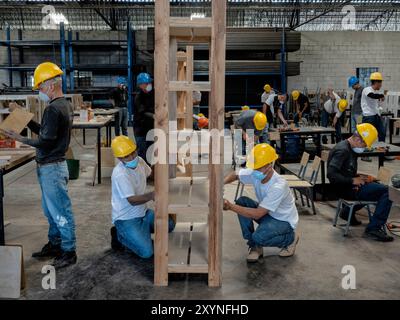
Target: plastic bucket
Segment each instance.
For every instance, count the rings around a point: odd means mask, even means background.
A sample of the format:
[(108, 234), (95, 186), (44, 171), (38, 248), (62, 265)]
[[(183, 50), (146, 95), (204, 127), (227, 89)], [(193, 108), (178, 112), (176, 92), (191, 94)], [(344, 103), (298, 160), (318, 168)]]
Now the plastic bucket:
[(68, 159), (66, 160), (67, 164), (69, 173), (69, 179), (71, 180), (75, 180), (79, 178), (80, 166), (80, 161), (75, 159)]

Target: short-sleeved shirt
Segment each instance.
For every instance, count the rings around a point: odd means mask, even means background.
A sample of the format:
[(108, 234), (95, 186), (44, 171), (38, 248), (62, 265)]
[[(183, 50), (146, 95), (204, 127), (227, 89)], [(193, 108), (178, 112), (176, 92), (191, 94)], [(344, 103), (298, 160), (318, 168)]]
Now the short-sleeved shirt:
[(262, 92), (264, 93), (261, 95), (261, 102), (262, 104), (266, 103), (266, 102), (268, 98), (271, 94), (271, 93)]
[(380, 93), (371, 87), (370, 86), (365, 88), (362, 92), (361, 99), (361, 104), (362, 112), (363, 116), (373, 116), (379, 114), (379, 103), (378, 99), (373, 99), (369, 97), (368, 98), (368, 94), (373, 93)]
[(310, 113), (310, 104), (309, 99), (308, 97), (301, 93), (297, 101), (299, 105), (300, 111), (299, 109), (300, 113), (304, 108), (307, 102), (307, 106), (305, 110), (304, 109), (304, 113)]
[(362, 93), (364, 88), (361, 85), (359, 88), (355, 90), (352, 105), (352, 113), (355, 114), (360, 114), (362, 113), (361, 102)]
[(127, 168), (122, 162), (119, 162), (113, 170), (111, 179), (112, 181), (112, 220), (113, 224), (117, 220), (129, 220), (135, 218), (139, 218), (145, 215), (147, 208), (147, 204), (134, 205), (136, 206), (131, 205), (127, 199), (132, 196), (143, 195), (145, 192), (147, 184), (146, 181), (147, 177), (151, 174), (151, 169), (140, 156), (138, 166), (134, 169)]
[(235, 127), (241, 129), (245, 131), (250, 130), (254, 130), (254, 134), (258, 136), (262, 135), (262, 130), (258, 130), (255, 128), (254, 121), (254, 117), (257, 111), (258, 110), (243, 110), (235, 122)]
[(274, 116), (280, 109), (282, 112), (284, 104), (281, 103), (278, 98), (278, 95), (274, 93), (270, 94), (266, 102), (266, 104), (271, 108), (268, 110), (266, 115), (268, 120), (268, 123), (272, 123), (273, 121)]
[(335, 95), (335, 100), (334, 102), (330, 99), (324, 103), (324, 108), (329, 114), (333, 114), (335, 113), (337, 118), (341, 118), (339, 117), (343, 114), (341, 113), (338, 107), (339, 102), (341, 99), (339, 95), (337, 93), (333, 92), (334, 97)]
[(253, 170), (249, 169), (243, 169), (239, 171), (239, 178), (242, 183), (247, 184), (252, 184), (254, 188), (258, 202), (260, 207), (267, 209), (270, 216), (278, 220), (288, 222), (294, 230), (297, 226), (298, 222), (298, 213), (292, 193), (286, 180), (277, 173), (275, 172), (267, 183), (263, 184), (260, 180), (255, 179), (251, 174)]

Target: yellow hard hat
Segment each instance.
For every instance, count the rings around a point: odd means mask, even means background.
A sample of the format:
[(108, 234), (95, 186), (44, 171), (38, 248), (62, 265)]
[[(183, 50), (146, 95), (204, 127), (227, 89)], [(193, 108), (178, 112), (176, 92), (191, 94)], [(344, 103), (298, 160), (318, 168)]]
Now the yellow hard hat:
[(199, 112), (198, 117), (204, 117), (206, 116), (202, 113), (200, 113)]
[(344, 112), (346, 109), (348, 105), (348, 103), (346, 99), (341, 99), (338, 104), (338, 108), (340, 112)]
[(362, 138), (366, 144), (368, 148), (371, 148), (372, 144), (377, 140), (378, 134), (377, 130), (372, 124), (368, 123), (362, 123), (356, 126), (356, 128), (358, 133)]
[(111, 147), (113, 151), (115, 157), (120, 158), (126, 157), (137, 149), (137, 147), (133, 140), (126, 136), (121, 135), (116, 137), (112, 140)]
[(255, 115), (254, 114), (253, 120), (255, 127), (257, 130), (261, 130), (264, 129), (267, 123), (267, 119), (265, 114), (261, 112), (257, 111)]
[(299, 98), (300, 94), (301, 93), (297, 90), (293, 90), (295, 91), (292, 91), (292, 97), (294, 101), (295, 99), (295, 101)]
[(56, 64), (49, 62), (45, 62), (40, 64), (36, 67), (36, 68), (34, 72), (34, 81), (33, 90), (37, 90), (39, 88), (40, 84), (47, 80), (48, 80), (63, 74), (63, 72)]
[(370, 75), (370, 80), (384, 81), (383, 80), (383, 78), (381, 73), (379, 72), (375, 72)]
[(246, 163), (246, 167), (252, 169), (258, 169), (264, 166), (277, 160), (278, 156), (274, 148), (269, 145), (270, 144), (265, 143), (261, 143), (261, 144), (256, 145), (251, 151)]
[(243, 105), (241, 109), (244, 110), (248, 110), (251, 108), (249, 106), (245, 105), (244, 106)]
[(269, 84), (265, 84), (264, 86), (264, 90), (266, 93), (270, 93), (271, 90), (271, 86)]

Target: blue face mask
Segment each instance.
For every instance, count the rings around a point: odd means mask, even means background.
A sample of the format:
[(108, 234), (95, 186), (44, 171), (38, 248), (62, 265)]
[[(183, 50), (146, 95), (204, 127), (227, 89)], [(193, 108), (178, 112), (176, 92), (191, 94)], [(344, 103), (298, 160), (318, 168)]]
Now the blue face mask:
[(49, 102), (50, 100), (49, 96), (46, 94), (40, 91), (39, 92), (39, 99), (45, 102)]
[(358, 153), (356, 154), (360, 154), (364, 152), (365, 148), (352, 148), (353, 152)]
[(252, 177), (256, 179), (257, 180), (261, 181), (265, 179), (266, 178), (266, 174), (263, 173), (257, 170), (253, 170), (252, 175)]
[(139, 162), (139, 158), (138, 157), (134, 157), (136, 158), (128, 162), (124, 163), (125, 167), (132, 169), (135, 169), (137, 167)]

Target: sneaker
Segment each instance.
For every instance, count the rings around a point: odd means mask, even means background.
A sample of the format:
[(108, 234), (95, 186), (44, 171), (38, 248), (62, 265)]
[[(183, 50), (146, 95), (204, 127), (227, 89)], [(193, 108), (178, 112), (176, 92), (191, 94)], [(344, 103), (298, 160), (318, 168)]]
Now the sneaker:
[(253, 263), (258, 261), (259, 259), (263, 257), (263, 248), (261, 247), (256, 246), (254, 247), (250, 247), (249, 249), (249, 253), (247, 258), (247, 262)]
[(289, 257), (294, 255), (295, 253), (296, 247), (299, 241), (299, 235), (297, 234), (295, 234), (295, 238), (292, 244), (291, 244), (287, 247), (286, 248), (282, 248), (279, 254), (280, 257)]
[(124, 246), (122, 244), (118, 239), (116, 227), (114, 226), (110, 228), (111, 238), (111, 247), (113, 250), (120, 251), (124, 250)]
[(362, 159), (360, 160), (367, 162), (372, 162), (372, 161), (371, 157), (367, 157), (365, 156), (360, 158)]
[(49, 241), (46, 245), (45, 244), (41, 250), (42, 251), (34, 252), (32, 255), (33, 258), (53, 258), (59, 256), (62, 252), (60, 244), (56, 245), (54, 245), (50, 242)]
[(54, 266), (56, 270), (75, 264), (77, 261), (77, 256), (75, 251), (64, 251), (61, 255), (55, 258), (53, 262), (53, 266)]
[[(340, 218), (341, 218), (346, 221), (348, 220), (349, 212), (349, 208), (347, 207), (343, 207), (345, 208), (342, 208), (339, 214)], [(362, 222), (358, 220), (357, 219), (353, 210), (353, 214), (351, 218), (350, 225), (351, 226), (357, 226), (362, 224)]]
[(366, 229), (364, 233), (364, 237), (366, 237), (376, 241), (385, 242), (390, 242), (394, 240), (394, 238), (388, 235), (384, 229), (385, 228), (382, 228), (378, 229), (370, 230)]

